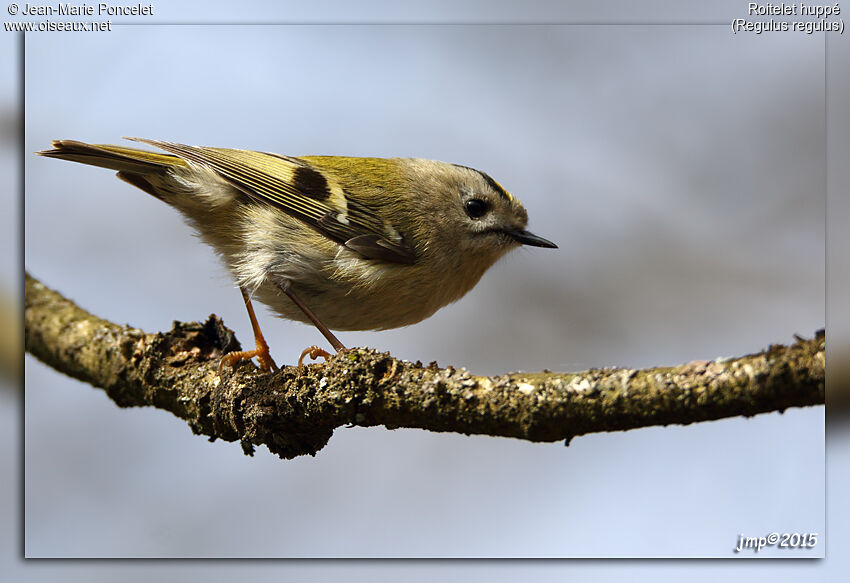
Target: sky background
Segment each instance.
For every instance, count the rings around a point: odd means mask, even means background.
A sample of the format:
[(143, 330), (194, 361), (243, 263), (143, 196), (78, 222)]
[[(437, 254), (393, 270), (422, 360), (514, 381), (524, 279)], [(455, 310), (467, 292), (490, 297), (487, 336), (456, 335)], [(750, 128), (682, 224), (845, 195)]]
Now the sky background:
[[(605, 13), (540, 4), (519, 15), (506, 6), (390, 12), (322, 14), (253, 3), (251, 13), (189, 4), (157, 11), (160, 22), (263, 21), (592, 22), (596, 25), (376, 25), (151, 26), (143, 17), (103, 34), (30, 34), (26, 40), (26, 153), (45, 148), (56, 137), (117, 144), (124, 135), (284, 153), (428, 157), (485, 169), (526, 204), (532, 231), (560, 244), (560, 250), (519, 249), (491, 270), (468, 296), (419, 325), (395, 331), (339, 334), (346, 345), (370, 345), (402, 358), (466, 367), (475, 373), (667, 365), (753, 352), (824, 326), (827, 131), (824, 74), (824, 36), (800, 34), (731, 34), (730, 19), (744, 14), (746, 3), (727, 3), (710, 13), (657, 3)], [(100, 391), (67, 378), (26, 357), (23, 527), (27, 557), (729, 557), (740, 533), (825, 532), (824, 408), (683, 426), (579, 437), (568, 446), (380, 428), (339, 429), (318, 456), (282, 462), (262, 447), (252, 459), (237, 444), (209, 443), (172, 415), (153, 409), (120, 410)], [(197, 241), (175, 211), (100, 169), (25, 156), (24, 263), (29, 272), (101, 317), (155, 331), (217, 312), (247, 345), (252, 337), (241, 300), (212, 251)], [(278, 320), (262, 309), (260, 320), (276, 360), (291, 362), (320, 336), (306, 325)], [(842, 424), (830, 436), (844, 465), (830, 463), (830, 479), (846, 477), (850, 430)], [(788, 575), (826, 563), (760, 564), (758, 576)], [(85, 580), (115, 576), (114, 565), (67, 571)], [(55, 576), (54, 566), (15, 563), (23, 577)], [(628, 576), (655, 580), (682, 575), (650, 565)], [(299, 566), (306, 574), (337, 579), (343, 569)], [(846, 39), (835, 36), (837, 51), (830, 68), (847, 63)], [(540, 575), (561, 576), (559, 563), (534, 566)], [(9, 391), (3, 415), (14, 426), (14, 395)], [(493, 578), (484, 565), (459, 576)], [(764, 549), (759, 556), (800, 556), (804, 553)], [(144, 578), (146, 563), (127, 572)], [(584, 563), (585, 577), (604, 576)], [(823, 556), (826, 541), (807, 556)], [(732, 566), (714, 565), (715, 577)], [(15, 522), (14, 501), (5, 514)], [(830, 522), (830, 537), (843, 532)]]

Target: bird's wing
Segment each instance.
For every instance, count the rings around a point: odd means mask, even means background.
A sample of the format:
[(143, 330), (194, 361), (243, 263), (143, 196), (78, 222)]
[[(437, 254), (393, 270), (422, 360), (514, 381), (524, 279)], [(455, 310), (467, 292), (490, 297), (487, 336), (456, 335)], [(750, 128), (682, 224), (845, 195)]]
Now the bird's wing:
[(213, 170), (232, 185), (254, 200), (275, 206), (291, 216), (297, 218), (327, 237), (367, 258), (402, 264), (412, 264), (415, 260), (415, 254), (398, 233), (371, 209), (347, 196), (333, 178), (318, 170), (302, 159), (254, 151), (190, 146), (176, 143), (138, 138), (129, 138), (161, 149), (179, 157), (189, 163), (204, 166)]

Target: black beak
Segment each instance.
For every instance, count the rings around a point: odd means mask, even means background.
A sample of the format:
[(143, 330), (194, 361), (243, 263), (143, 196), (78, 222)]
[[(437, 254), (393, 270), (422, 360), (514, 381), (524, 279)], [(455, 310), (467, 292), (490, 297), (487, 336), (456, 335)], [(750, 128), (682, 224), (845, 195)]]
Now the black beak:
[(507, 231), (506, 229), (505, 233), (519, 243), (526, 245), (547, 248), (558, 248), (558, 246), (552, 242), (529, 232), (525, 230), (517, 230)]

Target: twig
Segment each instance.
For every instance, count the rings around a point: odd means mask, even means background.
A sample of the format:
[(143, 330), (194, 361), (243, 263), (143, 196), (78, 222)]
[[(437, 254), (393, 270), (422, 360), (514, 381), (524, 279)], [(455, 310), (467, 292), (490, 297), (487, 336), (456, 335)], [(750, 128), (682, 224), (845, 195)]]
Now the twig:
[(399, 427), (512, 437), (535, 441), (569, 440), (579, 435), (657, 425), (680, 424), (775, 411), (824, 403), (824, 333), (788, 346), (775, 345), (762, 352), (733, 359), (697, 362), (675, 367), (638, 370), (611, 368), (574, 373), (514, 373), (493, 377), (471, 376), (465, 369), (406, 362), (368, 348), (344, 351), (323, 364), (310, 365), (302, 377), (293, 366), (267, 375), (246, 364), (218, 375), (220, 356), (240, 346), (218, 317), (212, 315), (204, 324), (175, 322), (171, 331), (152, 334), (102, 320), (85, 311), (26, 274), (26, 350), (55, 369), (103, 389), (120, 406), (155, 406), (186, 420), (194, 432), (227, 441), (240, 441), (246, 454), (262, 443), (283, 459), (316, 452), (326, 444), (336, 427), (347, 425)]

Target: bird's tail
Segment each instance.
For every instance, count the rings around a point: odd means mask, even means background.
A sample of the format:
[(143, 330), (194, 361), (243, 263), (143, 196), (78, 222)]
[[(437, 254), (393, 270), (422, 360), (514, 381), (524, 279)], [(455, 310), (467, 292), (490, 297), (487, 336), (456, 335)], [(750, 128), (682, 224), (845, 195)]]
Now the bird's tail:
[(156, 173), (177, 166), (186, 166), (183, 160), (173, 155), (152, 152), (139, 149), (112, 145), (89, 144), (73, 140), (54, 140), (52, 144), (53, 149), (37, 152), (39, 155), (73, 161), (120, 171), (141, 174)]
[(186, 162), (176, 156), (127, 147), (113, 145), (91, 144), (73, 140), (54, 140), (51, 149), (37, 152), (39, 155), (82, 163), (118, 171), (118, 177), (160, 199), (162, 194), (150, 183), (149, 178), (163, 175), (175, 167), (186, 167)]

